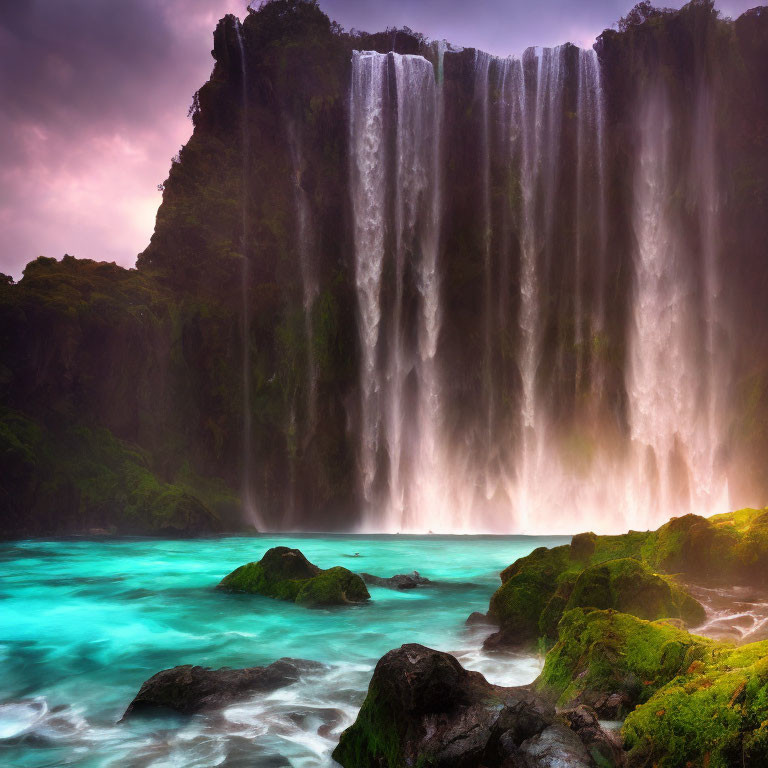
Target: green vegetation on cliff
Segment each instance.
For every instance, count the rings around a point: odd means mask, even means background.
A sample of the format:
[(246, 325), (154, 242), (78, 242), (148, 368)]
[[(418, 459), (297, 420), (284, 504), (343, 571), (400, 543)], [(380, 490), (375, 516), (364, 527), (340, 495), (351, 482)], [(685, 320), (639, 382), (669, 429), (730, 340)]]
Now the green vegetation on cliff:
[(86, 533), (93, 529), (123, 534), (189, 535), (219, 531), (232, 524), (239, 504), (219, 484), (189, 475), (180, 475), (174, 483), (164, 482), (151, 471), (145, 453), (137, 447), (119, 440), (105, 429), (75, 425), (53, 432), (16, 411), (0, 410), (0, 460), (4, 468), (0, 486), (0, 538), (24, 531), (31, 535), (49, 535), (64, 532)]
[[(207, 479), (203, 476), (217, 473), (216, 449), (225, 457), (220, 437), (236, 423), (227, 386), (233, 377), (210, 372), (211, 389), (203, 382), (210, 367), (189, 348), (191, 332), (216, 316), (215, 308), (192, 310), (190, 305), (179, 306), (171, 294), (139, 271), (65, 256), (62, 261), (40, 258), (29, 264), (19, 285), (0, 283), (0, 346), (5, 350), (0, 365), (0, 395), (3, 403), (1, 443), (7, 469), (0, 480), (0, 536), (51, 535), (101, 528), (120, 533), (199, 533), (241, 527), (238, 504), (226, 475)], [(205, 421), (195, 419), (192, 397), (206, 410)], [(201, 432), (210, 435), (211, 451), (202, 449)], [(220, 394), (216, 400), (205, 400), (213, 386)]]
[[(348, 528), (361, 509), (356, 450), (360, 439), (359, 340), (349, 186), (348, 100), (352, 49), (423, 55), (438, 65), (442, 85), (440, 266), (441, 318), (438, 352), (447, 443), (485, 438), (477, 426), (478, 390), (493, 400), (492, 444), (519, 439), (519, 311), (521, 190), (513, 162), (497, 149), (504, 130), (494, 115), (504, 88), (490, 88), (488, 126), (476, 94), (476, 52), (469, 48), (438, 55), (422, 36), (403, 29), (374, 34), (346, 33), (312, 1), (273, 0), (248, 11), (241, 23), (231, 14), (220, 20), (213, 37), (213, 71), (192, 102), (193, 135), (171, 164), (154, 233), (135, 270), (66, 257), (32, 261), (19, 284), (0, 278), (0, 404), (29, 418), (58, 441), (70, 430), (104, 431), (140, 450), (148, 471), (161, 482), (182, 485), (180, 478), (204, 475), (239, 493), (243, 475), (243, 357), (249, 363), (254, 492), (273, 526), (321, 520), (325, 529)], [(562, 448), (575, 473), (587, 467), (604, 439), (624, 446), (629, 435), (625, 375), (636, 245), (633, 235), (638, 93), (655, 84), (669, 91), (669, 156), (676, 158), (677, 191), (670, 201), (693, 252), (700, 253), (699, 203), (686, 187), (697, 154), (690, 148), (700, 92), (712, 97), (720, 198), (718, 240), (729, 265), (720, 296), (733, 343), (728, 363), (733, 375), (728, 447), (729, 487), (737, 498), (768, 488), (768, 347), (768, 315), (763, 311), (765, 211), (768, 194), (768, 90), (754, 86), (768, 80), (768, 13), (757, 8), (732, 21), (721, 18), (709, 0), (700, 0), (668, 12), (643, 3), (598, 41), (605, 125), (606, 232), (590, 231), (578, 206), (577, 48), (564, 46), (563, 111), (554, 183), (558, 212), (541, 248), (540, 370), (558, 373), (534, 384), (556, 424), (568, 425)], [(749, 531), (711, 520), (718, 532), (704, 530), (692, 550), (676, 549), (674, 529), (666, 536), (600, 537), (590, 564), (626, 556), (640, 559), (654, 571), (699, 576), (723, 554), (734, 580), (755, 580), (766, 564), (766, 524), (755, 521)], [(566, 605), (573, 568), (553, 577), (542, 564), (540, 573), (516, 578), (520, 597), (535, 588), (541, 611), (509, 603), (536, 636), (541, 613), (548, 634)], [(560, 257), (580, 242), (583, 259), (600, 254), (604, 245), (601, 329), (577, 326), (573, 260)], [(0, 509), (5, 535), (74, 531), (82, 524), (77, 500), (62, 493), (53, 530), (34, 503), (22, 528), (17, 513)], [(3, 505), (17, 510), (29, 501), (22, 487), (5, 483)], [(407, 324), (418, 310), (418, 287), (402, 296)], [(483, 344), (490, 306), (499, 307), (499, 331)], [(382, 302), (392, 298), (392, 260), (388, 251)], [(307, 308), (300, 265), (304, 257), (312, 270)], [(487, 301), (486, 254), (491, 254), (494, 302)], [(601, 402), (588, 402), (596, 376), (601, 380)], [(409, 265), (420, 261), (416, 244), (406, 244)], [(592, 282), (582, 286), (584, 302), (598, 296)], [(487, 153), (490, 197), (481, 188)], [(249, 283), (241, 283), (247, 259)]]

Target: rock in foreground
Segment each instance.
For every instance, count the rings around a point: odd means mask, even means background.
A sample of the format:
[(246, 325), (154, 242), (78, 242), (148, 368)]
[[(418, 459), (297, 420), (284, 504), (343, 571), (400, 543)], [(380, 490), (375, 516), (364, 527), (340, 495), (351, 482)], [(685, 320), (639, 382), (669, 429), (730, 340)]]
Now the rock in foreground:
[(708, 766), (712, 768), (730, 768), (734, 766), (768, 767), (768, 641), (739, 647), (718, 649), (710, 663), (691, 664), (681, 675), (676, 676), (643, 705), (636, 708), (627, 719), (622, 730), (628, 752), (628, 763), (635, 768), (651, 765), (661, 768), (675, 768), (679, 766)]
[[(415, 644), (407, 644), (386, 654), (377, 664), (365, 700), (355, 723), (343, 733), (333, 756), (344, 768), (400, 768), (404, 766), (429, 766), (435, 768), (529, 768), (556, 766), (583, 768), (596, 765), (589, 750), (567, 718), (559, 718), (550, 704), (526, 688), (508, 688), (489, 684), (480, 673), (465, 670), (453, 656)], [(588, 723), (591, 747), (598, 741), (593, 720)]]
[(293, 602), (309, 607), (318, 607), (359, 603), (371, 598), (361, 577), (342, 567), (335, 567), (324, 570), (309, 562), (300, 550), (280, 546), (268, 550), (260, 561), (247, 564), (236, 569), (221, 581), (217, 588), (230, 591), (253, 593)]
[(295, 683), (303, 673), (316, 672), (324, 668), (321, 663), (297, 659), (283, 658), (265, 667), (238, 669), (225, 668), (213, 669), (190, 665), (184, 665), (161, 671), (145, 681), (124, 714), (123, 719), (139, 714), (150, 714), (164, 711), (173, 711), (187, 715), (206, 710), (220, 708), (254, 693), (271, 691)]
[(613, 611), (574, 609), (565, 614), (559, 625), (559, 641), (547, 655), (544, 668), (538, 682), (539, 689), (556, 698), (560, 706), (590, 705), (602, 717), (613, 720), (622, 718), (637, 705), (645, 702), (661, 687), (696, 664), (706, 663), (721, 646), (717, 642), (693, 635), (666, 622), (648, 622), (630, 615)]

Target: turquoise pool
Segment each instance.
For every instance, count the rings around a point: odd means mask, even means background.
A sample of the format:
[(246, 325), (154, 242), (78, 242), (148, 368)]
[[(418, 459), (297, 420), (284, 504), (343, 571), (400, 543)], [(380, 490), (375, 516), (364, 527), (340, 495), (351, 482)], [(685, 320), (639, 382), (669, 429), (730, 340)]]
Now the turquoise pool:
[[(455, 653), (465, 666), (482, 671), (493, 683), (528, 683), (538, 672), (539, 660), (534, 657), (486, 655), (479, 649), (488, 628), (467, 628), (463, 622), (471, 611), (485, 611), (502, 568), (536, 547), (568, 542), (564, 537), (361, 536), (355, 535), (260, 536), (185, 540), (142, 539), (28, 541), (0, 544), (0, 766), (118, 766), (130, 768), (289, 766), (296, 768), (333, 765), (330, 754), (340, 731), (353, 721), (376, 661), (384, 652), (405, 642), (417, 642)], [(325, 673), (212, 715), (116, 724), (143, 680), (162, 669), (184, 663), (236, 667), (266, 664), (284, 656), (313, 659), (329, 664)], [(369, 605), (325, 610), (311, 610), (261, 597), (220, 593), (212, 589), (225, 574), (276, 545), (296, 546), (321, 567), (339, 565), (384, 576), (417, 570), (436, 586), (405, 592), (372, 587)]]

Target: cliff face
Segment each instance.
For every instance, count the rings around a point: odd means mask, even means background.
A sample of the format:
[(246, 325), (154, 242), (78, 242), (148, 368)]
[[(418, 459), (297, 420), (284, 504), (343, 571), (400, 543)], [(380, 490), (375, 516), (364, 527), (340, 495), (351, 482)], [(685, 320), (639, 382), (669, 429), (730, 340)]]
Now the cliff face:
[[(240, 526), (239, 502), (222, 481), (205, 480), (194, 473), (214, 456), (222, 466), (225, 456), (220, 441), (199, 441), (190, 414), (204, 394), (194, 385), (206, 376), (206, 366), (198, 365), (200, 311), (178, 302), (176, 297), (137, 271), (65, 256), (61, 262), (40, 258), (28, 266), (19, 285), (0, 285), (0, 342), (4, 351), (1, 370), (0, 448), (3, 470), (0, 485), (0, 535), (39, 535), (87, 531), (94, 528), (130, 533), (197, 532)], [(232, 319), (216, 306), (206, 308), (207, 323), (225, 332)]]
[[(225, 16), (214, 33), (214, 71), (193, 103), (194, 135), (172, 164), (152, 240), (133, 271), (74, 259), (33, 261), (19, 285), (0, 284), (2, 455), (12, 470), (0, 484), (0, 534), (42, 534), (114, 526), (120, 531), (217, 530), (244, 524), (237, 497), (253, 495), (257, 523), (273, 528), (349, 529), (387, 509), (387, 527), (407, 527), (420, 519), (418, 507), (447, 502), (421, 479), (432, 473), (452, 498), (469, 487), (466, 506), (490, 510), (478, 525), (510, 530), (522, 524), (515, 501), (537, 450), (590, 484), (604, 471), (629, 474), (636, 443), (655, 449), (654, 478), (668, 473), (677, 498), (691, 505), (704, 443), (711, 477), (726, 478), (735, 502), (768, 489), (763, 457), (768, 449), (768, 315), (762, 308), (768, 273), (764, 256), (768, 188), (768, 14), (757, 8), (734, 22), (721, 20), (706, 1), (667, 13), (643, 5), (597, 41), (597, 59), (571, 46), (526, 54), (517, 62), (439, 46), (407, 31), (349, 36), (310, 2), (275, 0), (243, 20)], [(667, 328), (668, 339), (692, 350), (688, 367), (678, 360), (681, 421), (694, 425), (663, 440), (643, 434), (639, 414), (647, 404), (637, 392), (648, 352), (638, 293), (686, 319), (691, 332)], [(365, 335), (362, 239), (381, 230), (382, 244), (371, 337)], [(352, 79), (369, 89), (371, 75), (381, 76), (381, 115), (350, 101)], [(353, 50), (420, 55), (433, 65), (436, 87), (419, 80), (416, 61), (400, 56), (353, 62)], [(650, 256), (675, 254), (675, 292), (663, 296)], [(353, 179), (366, 158), (377, 164), (357, 198)], [(707, 443), (687, 410), (712, 410)], [(433, 438), (453, 450), (438, 459), (427, 444)], [(663, 218), (665, 239), (641, 222)], [(648, 191), (657, 181), (665, 193), (661, 208)], [(360, 136), (381, 142), (369, 155)], [(691, 370), (700, 370), (706, 383), (689, 381)], [(624, 463), (600, 463), (603, 452)]]

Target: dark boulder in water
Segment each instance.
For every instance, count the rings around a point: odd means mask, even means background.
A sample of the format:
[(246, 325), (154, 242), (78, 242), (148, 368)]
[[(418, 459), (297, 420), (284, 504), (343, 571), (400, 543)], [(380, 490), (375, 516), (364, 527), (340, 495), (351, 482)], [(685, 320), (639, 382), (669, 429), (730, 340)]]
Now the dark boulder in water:
[(465, 624), (469, 626), (478, 625), (494, 625), (493, 620), (486, 614), (476, 611), (470, 614), (466, 620)]
[(391, 577), (380, 577), (367, 573), (361, 573), (359, 574), (367, 585), (378, 586), (392, 589), (405, 590), (413, 589), (417, 587), (433, 584), (430, 580), (422, 576), (415, 570), (410, 574), (397, 574)]
[(527, 688), (502, 687), (488, 683), (481, 673), (465, 670), (453, 656), (415, 644), (407, 644), (386, 654), (377, 664), (364, 702), (355, 723), (343, 733), (332, 757), (345, 768), (389, 768), (407, 765), (428, 765), (434, 768), (507, 768), (567, 765), (571, 768), (587, 768), (595, 765), (578, 734), (565, 719), (558, 718), (553, 705)]
[(371, 598), (362, 579), (347, 569), (339, 566), (324, 570), (309, 562), (300, 550), (283, 547), (276, 547), (267, 551), (260, 561), (247, 564), (238, 568), (223, 579), (217, 587), (222, 590), (253, 593), (294, 602), (309, 607), (317, 607), (361, 603)]
[(140, 714), (154, 714), (164, 711), (172, 711), (187, 715), (222, 707), (255, 693), (272, 691), (294, 683), (304, 674), (320, 672), (325, 666), (317, 662), (297, 659), (283, 658), (267, 666), (239, 669), (226, 668), (214, 669), (198, 666), (184, 665), (161, 671), (145, 681), (124, 714), (123, 719)]

